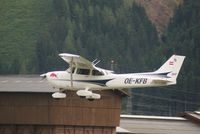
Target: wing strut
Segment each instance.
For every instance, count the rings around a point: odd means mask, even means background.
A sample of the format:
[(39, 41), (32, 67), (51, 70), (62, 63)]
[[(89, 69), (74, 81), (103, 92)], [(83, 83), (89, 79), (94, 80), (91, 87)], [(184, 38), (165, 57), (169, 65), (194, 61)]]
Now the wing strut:
[(73, 88), (73, 71), (72, 73), (73, 69), (72, 71), (73, 67), (73, 58), (72, 56), (70, 63), (70, 71), (71, 69), (70, 74), (70, 78), (71, 84), (71, 88)]

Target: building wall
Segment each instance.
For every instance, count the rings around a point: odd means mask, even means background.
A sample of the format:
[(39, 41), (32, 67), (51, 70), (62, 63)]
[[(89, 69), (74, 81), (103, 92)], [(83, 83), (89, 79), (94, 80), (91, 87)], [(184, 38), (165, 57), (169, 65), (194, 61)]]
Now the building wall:
[(47, 126), (39, 125), (4, 125), (0, 127), (0, 133), (3, 134), (115, 134), (115, 127), (87, 127), (75, 126), (51, 125), (52, 126), (46, 125)]
[(91, 101), (78, 97), (75, 93), (71, 91), (67, 92), (67, 97), (64, 99), (53, 99), (50, 93), (17, 93), (9, 92), (0, 93), (0, 134), (8, 134), (16, 130), (17, 134), (21, 134), (35, 132), (31, 134), (33, 134), (37, 131), (42, 131), (40, 134), (46, 133), (51, 134), (66, 134), (75, 133), (77, 134), (85, 132), (89, 134), (95, 133), (101, 133), (110, 134), (115, 133), (115, 127), (119, 125), (121, 105), (121, 97), (116, 92), (109, 90), (111, 91), (98, 91), (102, 95), (102, 99), (98, 100)]

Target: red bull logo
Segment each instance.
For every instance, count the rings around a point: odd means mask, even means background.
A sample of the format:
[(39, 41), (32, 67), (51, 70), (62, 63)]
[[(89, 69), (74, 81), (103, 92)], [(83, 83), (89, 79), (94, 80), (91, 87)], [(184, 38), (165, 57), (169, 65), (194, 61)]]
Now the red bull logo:
[(57, 78), (57, 75), (55, 73), (52, 73), (51, 72), (50, 77), (55, 78)]

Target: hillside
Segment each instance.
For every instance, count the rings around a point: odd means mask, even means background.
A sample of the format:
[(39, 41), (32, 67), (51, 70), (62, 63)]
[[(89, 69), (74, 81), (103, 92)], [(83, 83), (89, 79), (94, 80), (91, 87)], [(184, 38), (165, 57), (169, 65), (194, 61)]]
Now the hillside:
[(52, 18), (48, 15), (51, 14), (51, 8), (50, 8), (52, 3), (48, 2), (45, 0), (17, 0), (19, 1), (12, 0), (6, 1), (8, 0), (0, 1), (0, 58), (0, 73), (6, 74), (21, 73), (35, 73), (37, 69), (34, 67), (36, 59), (35, 51), (36, 43), (40, 34), (44, 32), (48, 29), (49, 21)]
[[(183, 4), (177, 9), (171, 22), (167, 30), (165, 40), (166, 47), (165, 49), (167, 54), (174, 52), (178, 54), (181, 54), (187, 56), (186, 60), (182, 69), (182, 74), (179, 79), (180, 81), (177, 87), (177, 90), (180, 91), (185, 92), (184, 96), (180, 94), (176, 96), (177, 99), (181, 99), (186, 101), (184, 106), (186, 110), (191, 111), (191, 109), (195, 109), (197, 106), (200, 107), (200, 70), (197, 68), (200, 68), (200, 37), (200, 1), (194, 0), (185, 0)], [(177, 103), (177, 107), (181, 107), (181, 105)]]
[(164, 32), (167, 27), (168, 24), (170, 20), (173, 16), (175, 8), (183, 2), (183, 0), (136, 0), (136, 2), (140, 4), (144, 7), (149, 18), (152, 22), (154, 24), (155, 24), (157, 30), (159, 35), (160, 35)]
[(159, 114), (173, 116), (171, 115), (176, 115), (184, 111), (191, 111), (198, 110), (200, 107), (200, 70), (197, 68), (200, 68), (200, 45), (199, 47), (200, 39), (200, 1), (196, 0), (185, 0), (175, 11), (174, 16), (169, 24), (168, 28), (163, 36), (164, 40), (160, 45), (160, 51), (157, 53), (163, 54), (168, 57), (173, 53), (186, 56), (184, 63), (177, 81), (177, 85), (169, 87), (163, 87), (147, 89), (142, 89), (144, 90), (139, 89), (133, 90), (133, 95), (132, 102), (138, 102), (132, 104), (132, 114)]
[[(154, 27), (150, 22), (146, 16), (144, 9), (138, 6), (132, 1), (127, 1), (121, 0), (117, 1), (113, 0), (89, 1), (75, 0), (52, 0), (48, 1), (26, 0), (21, 0), (17, 1), (1, 1), (0, 24), (0, 47), (2, 48), (0, 51), (0, 74), (11, 74), (42, 73), (50, 70), (65, 69), (65, 63), (58, 57), (58, 53), (63, 52), (67, 52), (80, 54), (92, 60), (94, 58), (105, 59), (107, 60), (101, 62), (103, 67), (110, 68), (110, 60), (115, 59), (117, 63), (115, 67), (117, 71), (126, 71), (118, 69), (122, 67), (126, 67), (127, 62), (131, 65), (136, 63), (142, 61), (141, 66), (136, 66), (129, 71), (146, 68), (146, 65), (151, 66), (151, 59), (146, 59), (143, 57), (149, 57), (158, 43), (157, 34)], [(144, 54), (142, 54), (148, 50), (152, 50)], [(133, 56), (135, 60), (131, 60)]]

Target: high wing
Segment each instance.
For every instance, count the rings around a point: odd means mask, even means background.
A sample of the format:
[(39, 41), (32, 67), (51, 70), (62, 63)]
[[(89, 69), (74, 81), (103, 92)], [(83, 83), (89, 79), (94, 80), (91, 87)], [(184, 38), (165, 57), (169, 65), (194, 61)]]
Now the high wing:
[(70, 54), (66, 53), (62, 53), (58, 55), (60, 56), (60, 57), (69, 64), (72, 64), (73, 67), (82, 67), (91, 69), (95, 68), (93, 64), (93, 63), (86, 59), (78, 55)]
[(92, 63), (94, 62), (91, 62), (88, 60), (84, 58), (79, 55), (77, 55), (66, 53), (62, 53), (58, 55), (72, 67), (77, 67), (91, 69), (97, 70), (105, 75), (108, 74), (112, 73), (115, 71), (103, 69), (95, 66), (96, 65)]

